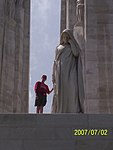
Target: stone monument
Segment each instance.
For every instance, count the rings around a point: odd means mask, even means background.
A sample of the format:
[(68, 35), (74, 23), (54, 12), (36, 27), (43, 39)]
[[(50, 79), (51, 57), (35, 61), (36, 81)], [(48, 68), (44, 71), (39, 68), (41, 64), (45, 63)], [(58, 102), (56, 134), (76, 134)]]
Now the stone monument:
[(88, 113), (105, 113), (109, 114), (113, 113), (113, 43), (113, 18), (113, 1), (111, 0), (66, 0), (68, 1), (62, 0), (61, 3), (61, 31), (66, 28), (70, 28), (73, 32), (74, 35), (76, 39), (80, 45), (82, 50), (82, 59), (84, 67), (83, 66), (84, 74), (85, 97), (85, 112)]
[[(0, 150), (64, 150), (79, 150), (94, 149), (98, 150), (102, 149), (107, 150), (113, 150), (113, 116), (108, 114), (104, 115), (77, 114), (61, 114), (57, 115), (43, 114), (0, 114)], [(60, 29), (66, 28), (66, 22), (68, 23), (68, 27), (74, 30), (74, 36), (78, 37), (78, 40), (81, 44), (81, 38), (86, 40), (84, 41), (82, 49), (84, 57), (84, 64), (85, 68), (84, 75), (84, 80), (86, 91), (86, 112), (91, 113), (101, 113), (103, 112), (112, 113), (112, 101), (113, 97), (112, 90), (112, 67), (112, 53), (113, 49), (112, 42), (113, 31), (112, 27), (113, 21), (112, 19), (113, 15), (113, 0), (86, 0), (79, 8), (83, 10), (84, 5), (83, 17), (84, 15), (84, 24), (81, 24), (82, 16), (77, 20), (78, 10), (77, 5), (80, 4), (73, 0), (68, 1), (66, 0), (62, 0), (62, 15), (66, 15), (65, 10), (66, 2), (71, 9), (68, 13), (68, 21), (64, 16), (60, 17), (63, 22), (61, 22), (62, 28)], [(29, 64), (29, 11), (29, 0), (0, 0), (0, 112), (27, 112), (28, 106), (28, 86)], [(69, 14), (70, 11), (73, 14)], [(102, 84), (104, 88), (101, 88)], [(97, 89), (99, 85), (100, 89)]]
[(29, 71), (29, 45), (30, 15), (30, 0), (0, 0), (0, 112), (3, 113), (19, 113), (28, 112), (28, 99)]
[(56, 48), (55, 57), (53, 67), (52, 82), (53, 80), (54, 93), (53, 97), (52, 110), (53, 113), (84, 113), (84, 94), (83, 75), (82, 71), (81, 54), (81, 50), (79, 45), (75, 39), (71, 30), (67, 29), (64, 29), (62, 33), (60, 39), (60, 43)]

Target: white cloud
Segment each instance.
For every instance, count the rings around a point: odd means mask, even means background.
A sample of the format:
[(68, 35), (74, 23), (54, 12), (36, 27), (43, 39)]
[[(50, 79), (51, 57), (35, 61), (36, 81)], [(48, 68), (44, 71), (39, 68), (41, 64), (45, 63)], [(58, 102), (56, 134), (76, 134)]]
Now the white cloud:
[[(32, 14), (31, 20), (32, 19), (34, 21), (40, 21), (40, 25), (42, 25), (41, 28), (41, 29), (45, 27), (46, 26), (48, 15), (47, 17), (48, 13), (48, 12), (51, 8), (51, 0), (34, 0), (32, 4), (31, 10)], [(39, 25), (38, 23), (37, 26)], [(37, 17), (38, 15), (38, 19)]]

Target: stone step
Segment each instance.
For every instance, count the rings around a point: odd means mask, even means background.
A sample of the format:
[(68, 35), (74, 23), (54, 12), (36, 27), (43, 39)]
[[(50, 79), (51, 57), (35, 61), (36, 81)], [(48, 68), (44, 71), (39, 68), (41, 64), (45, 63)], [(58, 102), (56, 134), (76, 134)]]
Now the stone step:
[[(84, 150), (88, 149), (92, 150), (96, 149), (97, 150), (103, 149), (108, 150), (112, 150), (113, 148), (113, 115), (100, 115), (78, 114), (0, 114), (0, 150)], [(75, 128), (78, 135), (74, 135), (75, 134)], [(98, 132), (98, 136), (97, 134), (96, 132)]]

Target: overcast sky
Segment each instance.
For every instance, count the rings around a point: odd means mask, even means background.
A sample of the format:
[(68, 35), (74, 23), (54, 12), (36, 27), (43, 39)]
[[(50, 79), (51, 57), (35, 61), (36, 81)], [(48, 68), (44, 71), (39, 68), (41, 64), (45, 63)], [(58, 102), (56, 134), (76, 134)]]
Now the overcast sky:
[[(31, 113), (35, 113), (34, 100), (35, 102), (34, 83), (35, 85), (36, 81), (41, 80), (41, 76), (44, 74), (46, 74), (48, 76), (48, 80), (46, 82), (50, 88), (51, 89), (53, 85), (52, 84), (52, 67), (54, 59), (55, 53), (55, 49), (59, 42), (60, 30), (60, 6), (61, 0), (31, 0), (31, 22), (30, 35), (31, 33), (30, 40), (30, 77), (29, 96), (29, 112)], [(44, 113), (50, 113), (51, 109), (52, 99), (53, 93), (48, 96), (48, 100), (47, 104), (44, 108)]]

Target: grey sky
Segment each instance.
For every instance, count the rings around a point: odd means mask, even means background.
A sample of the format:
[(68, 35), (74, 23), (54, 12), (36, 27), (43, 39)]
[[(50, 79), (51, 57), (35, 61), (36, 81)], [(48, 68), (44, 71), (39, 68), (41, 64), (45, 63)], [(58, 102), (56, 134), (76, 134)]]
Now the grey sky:
[[(47, 74), (48, 78), (47, 82), (46, 82), (51, 89), (52, 87), (52, 67), (54, 59), (55, 53), (55, 49), (59, 42), (60, 28), (60, 6), (61, 0), (32, 0), (31, 3), (31, 27), (30, 32), (31, 36), (30, 47), (30, 78), (29, 97), (29, 111), (30, 113), (34, 113), (35, 112), (34, 101), (35, 97), (34, 88), (34, 84), (35, 84), (37, 80), (41, 80), (42, 73), (43, 74)], [(44, 112), (46, 113), (50, 113), (52, 100), (53, 92), (52, 94), (48, 96), (48, 102), (46, 106), (44, 108)]]

